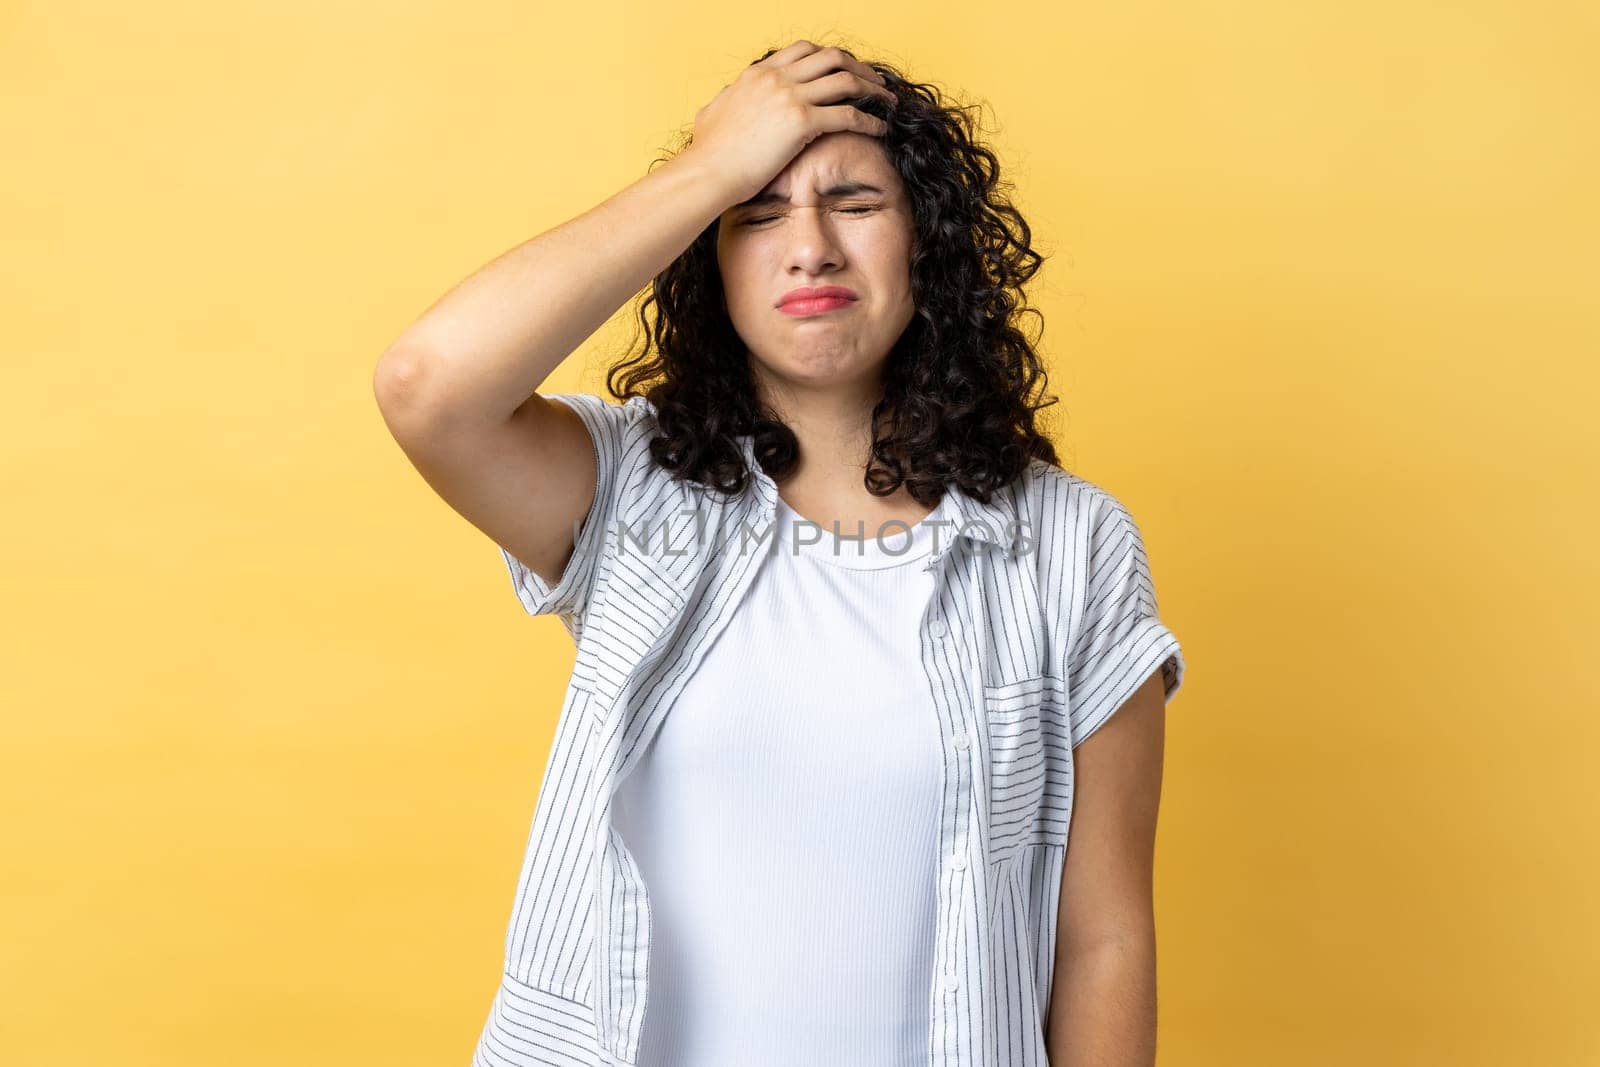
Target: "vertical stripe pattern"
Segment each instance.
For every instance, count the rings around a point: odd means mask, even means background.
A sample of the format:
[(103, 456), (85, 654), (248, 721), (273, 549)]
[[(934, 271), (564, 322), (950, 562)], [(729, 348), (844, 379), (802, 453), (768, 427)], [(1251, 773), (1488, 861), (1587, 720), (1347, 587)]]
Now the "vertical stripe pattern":
[[(928, 996), (930, 1067), (1047, 1067), (1042, 1022), (1051, 996), (1056, 926), (1073, 799), (1073, 749), (1099, 728), (1153, 672), (1160, 671), (1169, 701), (1182, 684), (1184, 664), (1177, 638), (1160, 620), (1143, 537), (1127, 508), (1105, 489), (1039, 459), (1021, 477), (985, 502), (950, 488), (959, 528), (942, 534), (926, 565), (937, 579), (920, 634), (925, 685), (939, 724), (943, 769), (935, 930), (927, 931), (935, 966)], [(636, 1063), (648, 997), (651, 918), (648, 886), (609, 814), (616, 786), (636, 765), (682, 688), (752, 583), (776, 521), (777, 486), (757, 465), (750, 437), (740, 439), (754, 478), (745, 494), (730, 498), (672, 477), (649, 456), (655, 409), (641, 396), (615, 406), (589, 394), (555, 394), (582, 417), (596, 453), (598, 490), (566, 570), (553, 587), (502, 548), (515, 593), (527, 614), (557, 614), (577, 644), (575, 665), (540, 790), (507, 930), (505, 965), (474, 1053), (473, 1067), (629, 1067)]]

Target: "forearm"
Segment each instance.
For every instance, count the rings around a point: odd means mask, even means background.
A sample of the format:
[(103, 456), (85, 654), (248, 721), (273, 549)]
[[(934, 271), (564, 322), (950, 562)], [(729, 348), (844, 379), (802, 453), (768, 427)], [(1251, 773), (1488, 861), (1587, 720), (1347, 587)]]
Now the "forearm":
[(461, 282), (435, 303), (391, 345), (384, 357), (395, 354), (405, 366), (406, 385), (432, 408), (493, 418), (508, 416), (542, 385), (557, 365), (678, 256), (712, 222), (733, 203), (734, 196), (690, 150), (660, 165), (590, 210), (511, 249)]
[(1105, 945), (1065, 956), (1057, 962), (1047, 1023), (1046, 1046), (1050, 1067), (1151, 1067), (1155, 1062), (1156, 1024), (1156, 971), (1154, 939), (1149, 938), (1122, 945)]

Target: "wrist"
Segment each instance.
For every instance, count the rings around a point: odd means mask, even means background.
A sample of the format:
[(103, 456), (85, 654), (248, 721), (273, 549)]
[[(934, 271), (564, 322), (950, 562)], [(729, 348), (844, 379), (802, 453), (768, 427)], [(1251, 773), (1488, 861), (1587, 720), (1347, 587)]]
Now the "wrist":
[(727, 171), (704, 151), (690, 145), (671, 159), (667, 165), (684, 174), (686, 183), (705, 196), (708, 207), (717, 216), (749, 196), (728, 179)]

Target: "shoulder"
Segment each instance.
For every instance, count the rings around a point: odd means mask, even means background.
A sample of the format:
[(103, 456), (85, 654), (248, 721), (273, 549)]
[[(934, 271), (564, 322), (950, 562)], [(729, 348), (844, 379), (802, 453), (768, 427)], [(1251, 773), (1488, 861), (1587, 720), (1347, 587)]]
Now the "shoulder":
[(1096, 529), (1131, 521), (1131, 514), (1124, 502), (1104, 486), (1043, 459), (1034, 458), (1024, 474), (1012, 486), (1019, 516), (1028, 523), (1033, 536), (1044, 545), (1057, 548), (1081, 545), (1093, 538)]
[(1025, 501), (1019, 506), (1019, 521), (1027, 539), (1025, 552), (1014, 561), (1041, 590), (1045, 590), (1047, 624), (1068, 635), (1060, 639), (1070, 644), (1076, 620), (1090, 603), (1115, 593), (1125, 601), (1127, 590), (1140, 589), (1141, 604), (1153, 598), (1144, 534), (1127, 503), (1105, 486), (1048, 462), (1036, 460), (1017, 488)]
[[(650, 459), (650, 442), (658, 433), (657, 410), (651, 401), (643, 395), (632, 395), (620, 402), (613, 402), (593, 392), (545, 393), (545, 399), (559, 402), (573, 410), (583, 421), (589, 433), (602, 466), (612, 469), (602, 471), (602, 479), (613, 470), (626, 473), (635, 478), (642, 474), (641, 459)], [(665, 477), (666, 471), (651, 463)]]
[(635, 393), (616, 403), (592, 392), (544, 393), (546, 399), (562, 403), (578, 414), (588, 431), (597, 461), (597, 505), (591, 510), (607, 527), (617, 522), (649, 522), (692, 503), (689, 486), (656, 461), (652, 444), (659, 435), (658, 409), (647, 396)]
[(573, 409), (593, 431), (598, 430), (615, 433), (626, 433), (630, 437), (655, 433), (657, 410), (648, 398), (642, 395), (633, 395), (620, 402), (612, 402), (597, 394), (585, 392), (543, 394), (546, 400), (558, 401)]

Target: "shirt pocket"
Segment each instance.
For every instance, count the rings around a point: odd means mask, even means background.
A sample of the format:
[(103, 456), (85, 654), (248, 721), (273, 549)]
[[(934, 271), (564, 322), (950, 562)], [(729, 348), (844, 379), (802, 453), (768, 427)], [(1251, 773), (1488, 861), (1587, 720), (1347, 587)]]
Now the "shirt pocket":
[(1060, 844), (1065, 838), (1070, 799), (1070, 746), (1055, 708), (1060, 707), (1061, 685), (1056, 679), (1042, 674), (1016, 681), (984, 685), (984, 722), (989, 765), (990, 861), (1012, 858), (1019, 850), (1038, 844)]

